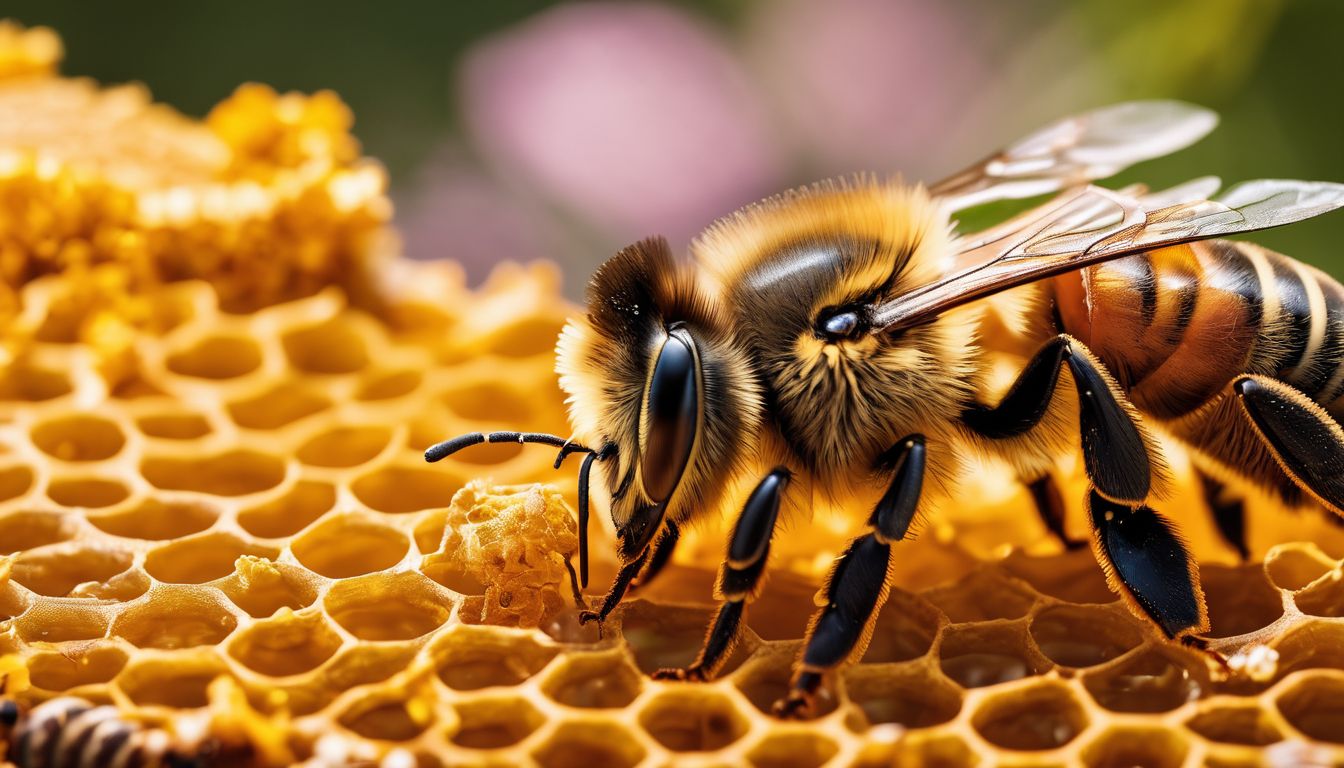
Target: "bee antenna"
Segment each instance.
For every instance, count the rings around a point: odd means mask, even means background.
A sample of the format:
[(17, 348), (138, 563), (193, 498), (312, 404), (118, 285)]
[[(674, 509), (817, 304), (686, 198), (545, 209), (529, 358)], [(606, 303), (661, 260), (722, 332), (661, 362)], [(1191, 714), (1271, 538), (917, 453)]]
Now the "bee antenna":
[(557, 469), (562, 460), (571, 453), (593, 453), (592, 449), (552, 434), (508, 431), (486, 433), (470, 433), (458, 436), (434, 445), (426, 450), (424, 455), (426, 462), (433, 463), (439, 461), (463, 449), (485, 443), (518, 443), (523, 444), (534, 443), (547, 445), (561, 449), (561, 453), (556, 462)]

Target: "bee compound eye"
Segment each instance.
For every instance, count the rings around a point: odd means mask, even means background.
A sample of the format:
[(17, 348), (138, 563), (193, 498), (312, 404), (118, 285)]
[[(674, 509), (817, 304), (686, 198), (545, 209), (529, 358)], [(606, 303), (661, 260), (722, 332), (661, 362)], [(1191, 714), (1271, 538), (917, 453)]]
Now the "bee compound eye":
[(644, 409), (646, 443), (641, 458), (641, 475), (646, 495), (656, 503), (665, 501), (675, 488), (689, 460), (699, 415), (699, 397), (698, 364), (692, 339), (684, 329), (678, 329), (669, 334), (660, 350), (652, 372)]

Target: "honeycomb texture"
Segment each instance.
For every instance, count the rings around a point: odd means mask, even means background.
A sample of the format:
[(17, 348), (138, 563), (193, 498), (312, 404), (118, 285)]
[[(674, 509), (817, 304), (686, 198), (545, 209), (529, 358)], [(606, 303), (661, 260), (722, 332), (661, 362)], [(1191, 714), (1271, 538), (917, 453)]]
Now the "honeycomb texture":
[[(367, 208), (327, 208), (272, 246), (267, 215), (249, 225), (258, 239), (225, 237), (195, 203), (173, 223), (117, 218), (134, 249), (90, 260), (49, 260), (99, 232), (100, 214), (83, 216), (84, 230), (28, 240), (0, 231), (12, 312), (0, 374), (0, 677), (32, 717), (56, 697), (79, 697), (187, 752), (212, 744), (221, 762), (322, 765), (755, 766), (943, 765), (1234, 766), (1344, 763), (1344, 533), (1318, 515), (1253, 500), (1251, 563), (1239, 564), (1213, 532), (1193, 489), (1181, 488), (1163, 507), (1181, 520), (1200, 558), (1218, 648), (1233, 658), (1230, 675), (1194, 652), (1159, 641), (1113, 597), (1089, 552), (1060, 552), (1001, 468), (989, 466), (903, 551), (894, 589), (863, 662), (843, 672), (817, 721), (781, 723), (765, 714), (784, 690), (820, 575), (861, 519), (841, 514), (791, 522), (776, 546), (770, 585), (748, 614), (749, 632), (719, 680), (704, 685), (650, 681), (647, 672), (692, 661), (712, 611), (707, 596), (724, 540), (721, 525), (694, 532), (661, 582), (617, 610), (601, 635), (577, 624), (563, 560), (575, 548), (572, 472), (552, 472), (552, 452), (513, 445), (480, 446), (429, 468), (419, 454), (440, 437), (498, 426), (566, 432), (563, 402), (552, 372), (551, 346), (567, 312), (553, 268), (501, 266), (481, 290), (468, 291), (454, 265), (382, 260), (380, 285), (355, 289), (325, 257), (370, 264), (381, 236)], [(152, 127), (226, 150), (213, 168), (265, 196), (296, 167), (326, 166), (322, 193), (359, 161), (340, 102), (243, 88), (202, 127), (133, 96), (51, 76), (60, 45), (49, 32), (0, 29), (0, 112), (27, 98), (33, 124), (57, 124), (50, 143), (86, 130), (90, 103), (129, 98), (128, 112), (153, 111)], [(113, 141), (95, 179), (62, 175), (85, 160), (57, 163), (64, 206), (100, 185), (132, 189), (115, 171), (129, 150)], [(185, 172), (175, 140), (163, 139), (159, 158), (133, 157), (144, 178)], [(0, 200), (32, 202), (32, 172), (2, 161)], [(594, 587), (613, 575), (608, 527), (594, 521)], [(162, 270), (204, 239), (217, 236), (210, 266)], [(265, 276), (252, 272), (261, 252), (286, 261)], [(2, 135), (0, 160), (24, 145)], [(380, 180), (363, 200), (379, 208)], [(1059, 474), (1079, 483), (1068, 459)], [(300, 142), (297, 125), (320, 138)], [(71, 301), (87, 289), (98, 301)]]

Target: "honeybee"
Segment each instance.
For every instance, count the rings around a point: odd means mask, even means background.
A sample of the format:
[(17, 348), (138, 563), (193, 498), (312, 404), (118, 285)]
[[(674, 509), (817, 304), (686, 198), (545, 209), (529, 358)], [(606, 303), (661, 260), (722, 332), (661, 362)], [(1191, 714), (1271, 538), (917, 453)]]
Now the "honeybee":
[[(587, 313), (568, 322), (557, 343), (557, 371), (569, 405), (573, 437), (511, 432), (465, 434), (428, 449), (429, 462), (484, 441), (540, 443), (584, 456), (579, 472), (580, 570), (587, 581), (587, 524), (592, 468), (601, 468), (595, 491), (610, 508), (622, 567), (600, 605), (580, 619), (601, 622), (633, 585), (650, 582), (667, 562), (683, 528), (704, 515), (737, 514), (714, 591), (720, 604), (701, 651), (690, 667), (660, 671), (658, 677), (701, 680), (714, 676), (736, 643), (747, 606), (760, 589), (780, 508), (859, 502), (872, 512), (829, 573), (778, 715), (806, 717), (833, 671), (863, 654), (891, 582), (894, 544), (906, 537), (916, 516), (957, 482), (963, 456), (981, 454), (1003, 458), (1030, 485), (1048, 527), (1063, 537), (1059, 496), (1046, 471), (1062, 451), (1082, 450), (1092, 548), (1112, 588), (1136, 615), (1171, 640), (1202, 649), (1210, 624), (1194, 561), (1173, 524), (1150, 506), (1168, 484), (1160, 451), (1145, 423), (1156, 423), (1192, 448), (1228, 539), (1240, 537), (1240, 507), (1225, 502), (1220, 483), (1238, 477), (1294, 498), (1305, 494), (1339, 515), (1344, 509), (1344, 291), (1338, 282), (1311, 267), (1253, 245), (1211, 238), (1295, 222), (1344, 206), (1344, 184), (1264, 180), (1239, 184), (1216, 196), (1218, 179), (1200, 179), (1158, 193), (1136, 186), (1115, 191), (1089, 185), (1137, 162), (1179, 150), (1210, 132), (1215, 114), (1177, 101), (1123, 103), (1059, 121), (930, 188), (861, 176), (793, 190), (732, 213), (694, 239), (688, 258), (676, 258), (663, 238), (642, 241), (620, 251), (597, 270), (587, 288)], [(993, 397), (982, 331), (991, 302), (999, 321), (1040, 342), (1009, 390)], [(1049, 194), (1054, 198), (981, 233), (955, 235), (951, 216), (976, 204)]]

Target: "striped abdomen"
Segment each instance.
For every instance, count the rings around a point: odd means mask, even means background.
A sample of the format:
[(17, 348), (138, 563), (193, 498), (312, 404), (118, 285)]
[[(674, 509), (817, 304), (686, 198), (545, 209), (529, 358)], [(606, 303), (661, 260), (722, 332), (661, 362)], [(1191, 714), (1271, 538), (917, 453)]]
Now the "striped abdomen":
[(1338, 417), (1344, 404), (1344, 287), (1323, 272), (1286, 257), (1245, 242), (1211, 241), (1162, 249), (1095, 266), (1054, 280), (1059, 311), (1065, 330), (1087, 344), (1110, 368), (1137, 408), (1161, 420), (1177, 420), (1226, 393), (1229, 382), (1242, 372), (1268, 375), (1295, 386)]

